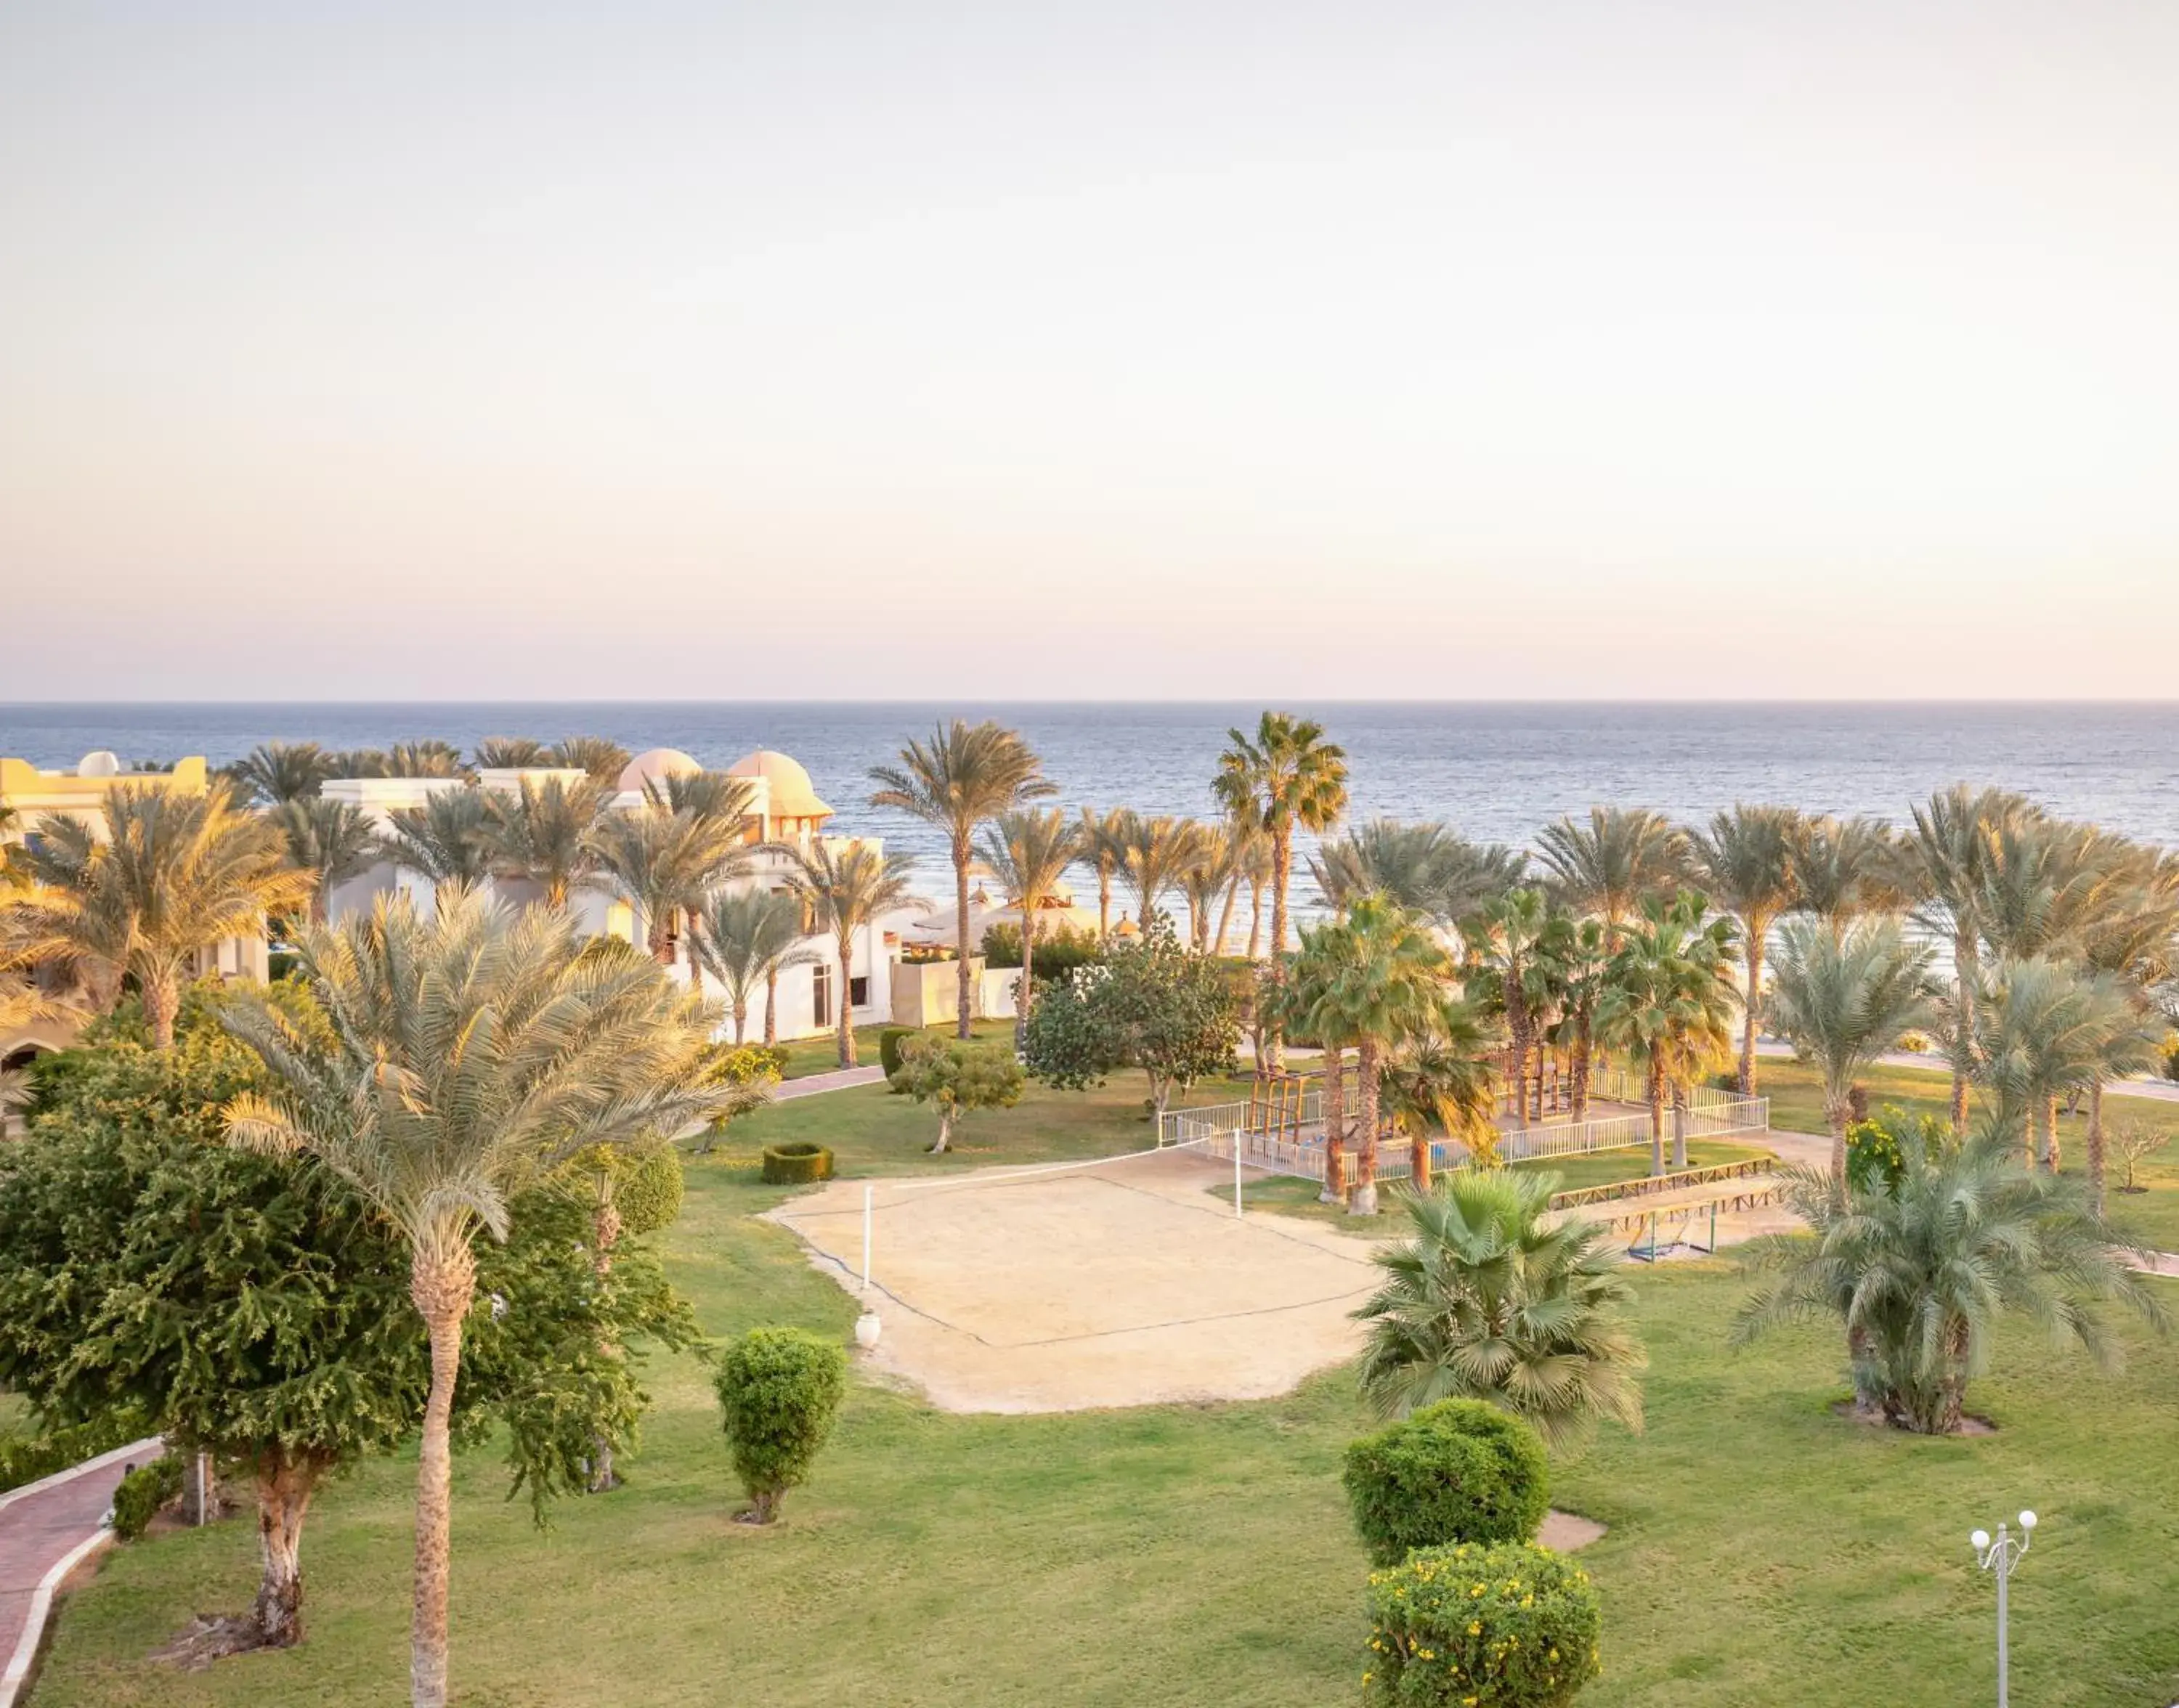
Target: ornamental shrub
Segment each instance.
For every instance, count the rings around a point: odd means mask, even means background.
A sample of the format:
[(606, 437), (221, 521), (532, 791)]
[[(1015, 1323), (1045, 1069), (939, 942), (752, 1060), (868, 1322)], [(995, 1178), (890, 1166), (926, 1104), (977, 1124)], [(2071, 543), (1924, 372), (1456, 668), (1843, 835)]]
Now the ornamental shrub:
[(143, 1465), (129, 1469), (119, 1481), (113, 1499), (113, 1530), (120, 1540), (133, 1541), (140, 1538), (156, 1514), (181, 1494), (184, 1475), (184, 1458), (179, 1453), (171, 1452)]
[[(881, 1069), (889, 1082), (897, 1073), (901, 1061), (901, 1050), (903, 1041), (917, 1035), (916, 1028), (889, 1026), (880, 1032), (878, 1042)], [(897, 1091), (897, 1087), (889, 1086), (889, 1089)]]
[(643, 1235), (669, 1227), (679, 1215), (684, 1198), (684, 1178), (678, 1151), (668, 1145), (659, 1145), (634, 1154), (616, 1158), (617, 1174), (613, 1189), (613, 1203), (621, 1218), (623, 1234)]
[[(1034, 974), (1039, 983), (1062, 977), (1081, 966), (1102, 963), (1106, 953), (1093, 933), (1064, 926), (1040, 937), (1035, 947)], [(980, 948), (988, 968), (996, 970), (1019, 968), (1022, 960), (1020, 928), (1016, 924), (997, 923), (985, 928)]]
[(2163, 1076), (2168, 1081), (2179, 1081), (2179, 1033), (2175, 1033), (2166, 1039), (2160, 1052), (2160, 1068)]
[(766, 1184), (780, 1185), (807, 1184), (831, 1179), (833, 1172), (833, 1156), (828, 1148), (804, 1141), (765, 1147), (761, 1154), (761, 1178)]
[(1525, 1541), (1419, 1548), (1402, 1564), (1374, 1572), (1369, 1579), (1370, 1633), (1364, 1678), (1364, 1700), (1373, 1708), (1560, 1708), (1600, 1672), (1600, 1602), (1584, 1571), (1547, 1550)]
[(1395, 1565), (1415, 1548), (1459, 1542), (1525, 1541), (1534, 1537), (1546, 1510), (1549, 1470), (1542, 1440), (1531, 1425), (1480, 1399), (1454, 1399), (1421, 1407), (1407, 1418), (1348, 1445), (1343, 1476), (1356, 1527), (1375, 1565)]
[(729, 1343), (721, 1358), (716, 1384), (735, 1469), (752, 1503), (751, 1520), (765, 1525), (774, 1520), (785, 1491), (806, 1481), (815, 1459), (832, 1430), (846, 1389), (847, 1359), (842, 1345), (798, 1328), (755, 1328)]
[(59, 1426), (35, 1432), (11, 1431), (0, 1434), (0, 1490), (8, 1490), (43, 1479), (150, 1433), (140, 1414), (124, 1407), (80, 1423)]

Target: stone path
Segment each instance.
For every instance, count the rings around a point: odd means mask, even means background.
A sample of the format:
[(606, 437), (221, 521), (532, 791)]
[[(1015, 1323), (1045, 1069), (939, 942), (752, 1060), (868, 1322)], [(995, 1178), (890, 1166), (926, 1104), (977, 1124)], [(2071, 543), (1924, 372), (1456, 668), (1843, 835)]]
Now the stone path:
[(126, 1467), (146, 1463), (163, 1452), (163, 1442), (154, 1437), (137, 1442), (0, 1496), (0, 1653), (8, 1656), (0, 1679), (0, 1708), (14, 1708), (34, 1662), (54, 1597), (69, 1574), (111, 1536), (101, 1525)]
[(773, 1088), (771, 1095), (775, 1102), (790, 1100), (825, 1092), (882, 1082), (886, 1076), (881, 1066), (873, 1065), (814, 1075), (783, 1081)]

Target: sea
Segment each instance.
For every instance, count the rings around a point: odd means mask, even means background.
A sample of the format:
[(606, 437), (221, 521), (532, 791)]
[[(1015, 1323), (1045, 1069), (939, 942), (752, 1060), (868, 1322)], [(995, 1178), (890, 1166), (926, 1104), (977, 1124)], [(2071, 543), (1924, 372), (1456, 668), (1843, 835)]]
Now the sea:
[[(1475, 839), (1530, 846), (1540, 825), (1600, 803), (1649, 806), (1686, 823), (1740, 801), (1906, 820), (1912, 803), (1957, 780), (2017, 789), (2055, 812), (2160, 844), (2179, 846), (2179, 703), (1284, 703), (1318, 720), (1348, 757), (1353, 816), (1439, 820)], [(469, 751), (484, 736), (601, 734), (634, 751), (665, 745), (719, 767), (762, 745), (791, 754), (805, 766), (842, 830), (877, 835), (943, 869), (943, 843), (925, 825), (869, 806), (870, 772), (945, 718), (996, 719), (1020, 731), (1040, 755), (1062, 802), (1209, 815), (1216, 763), (1231, 726), (1254, 725), (1260, 705), (1198, 703), (0, 703), (0, 752), (51, 768), (105, 748), (128, 762), (201, 754), (217, 765), (273, 739), (351, 749), (436, 736)]]

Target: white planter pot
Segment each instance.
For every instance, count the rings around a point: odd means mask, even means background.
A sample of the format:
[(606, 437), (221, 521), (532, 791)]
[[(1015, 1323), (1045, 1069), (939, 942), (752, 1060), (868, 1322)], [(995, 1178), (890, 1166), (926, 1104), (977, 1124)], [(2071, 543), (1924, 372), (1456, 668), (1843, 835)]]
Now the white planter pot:
[(881, 1326), (879, 1316), (873, 1311), (865, 1311), (858, 1319), (853, 1332), (857, 1345), (864, 1349), (873, 1348), (879, 1341)]

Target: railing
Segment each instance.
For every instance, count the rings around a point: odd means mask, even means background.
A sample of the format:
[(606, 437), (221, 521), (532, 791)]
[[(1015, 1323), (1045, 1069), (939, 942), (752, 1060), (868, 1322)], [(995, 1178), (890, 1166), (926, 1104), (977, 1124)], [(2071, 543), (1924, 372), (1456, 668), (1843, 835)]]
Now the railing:
[(1776, 1170), (1776, 1158), (1765, 1157), (1742, 1162), (1689, 1169), (1556, 1193), (1550, 1200), (1550, 1208), (1562, 1210), (1655, 1196), (1682, 1189), (1767, 1174)]

